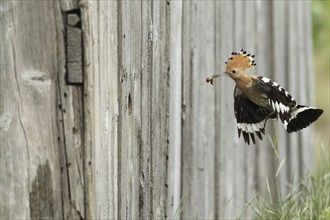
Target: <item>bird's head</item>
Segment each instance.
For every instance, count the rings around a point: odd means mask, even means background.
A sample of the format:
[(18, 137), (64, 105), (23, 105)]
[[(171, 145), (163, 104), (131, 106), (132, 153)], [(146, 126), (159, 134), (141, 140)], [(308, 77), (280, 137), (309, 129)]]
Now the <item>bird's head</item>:
[(222, 76), (224, 75), (229, 76), (233, 79), (238, 79), (244, 74), (244, 70), (251, 67), (256, 65), (254, 61), (254, 55), (249, 55), (246, 51), (242, 49), (240, 52), (232, 52), (231, 55), (225, 63), (226, 65), (226, 71), (222, 73), (213, 75), (206, 78), (206, 81), (211, 83), (212, 85), (213, 83), (213, 79), (217, 77)]

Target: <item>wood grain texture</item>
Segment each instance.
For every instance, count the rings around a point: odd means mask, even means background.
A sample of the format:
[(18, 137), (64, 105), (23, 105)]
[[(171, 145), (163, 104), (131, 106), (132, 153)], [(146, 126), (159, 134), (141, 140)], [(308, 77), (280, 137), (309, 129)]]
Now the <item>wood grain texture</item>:
[[(182, 157), (182, 194), (184, 209), (187, 210), (182, 213), (182, 218), (209, 218), (214, 210), (214, 160), (214, 151), (215, 145), (213, 137), (215, 132), (214, 125), (215, 121), (213, 112), (215, 107), (214, 98), (214, 90), (209, 87), (205, 82), (205, 78), (210, 72), (215, 72), (214, 53), (214, 29), (209, 27), (214, 27), (213, 12), (214, 2), (208, 2), (206, 3), (194, 1), (192, 2), (184, 2), (183, 7), (183, 49), (182, 53), (183, 65), (182, 73), (183, 77), (182, 92)], [(200, 104), (205, 101), (205, 105)]]
[[(79, 61), (75, 64), (78, 69), (78, 79), (82, 80), (82, 60), (81, 48), (78, 47), (77, 42), (81, 44), (81, 29), (72, 27), (80, 18), (72, 15), (73, 19), (69, 22), (73, 25), (68, 25), (68, 23), (61, 23), (64, 19), (68, 19), (62, 13), (63, 11), (57, 10), (57, 33), (65, 33), (66, 38), (61, 35), (58, 36), (57, 43), (57, 60), (59, 68), (57, 75), (57, 96), (58, 122), (60, 154), (62, 199), (63, 207), (63, 216), (67, 219), (78, 219), (85, 218), (85, 196), (84, 192), (85, 188), (84, 177), (84, 158), (83, 133), (84, 129), (83, 120), (83, 90), (82, 85), (76, 84), (74, 86), (70, 83), (78, 83), (77, 78), (67, 76), (74, 75), (72, 68), (67, 64), (70, 62)], [(72, 35), (71, 31), (75, 31), (77, 35)]]
[[(183, 206), (182, 210), (177, 216), (184, 218), (202, 217), (207, 219), (209, 216), (230, 218), (235, 216), (241, 206), (257, 192), (265, 190), (267, 177), (272, 185), (279, 184), (283, 186), (285, 174), (281, 174), (281, 180), (271, 179), (275, 172), (279, 162), (286, 154), (289, 142), (298, 146), (299, 142), (289, 141), (295, 138), (283, 133), (279, 133), (279, 161), (274, 155), (272, 146), (267, 137), (255, 147), (246, 148), (238, 138), (232, 110), (233, 101), (231, 96), (234, 83), (227, 79), (218, 80), (214, 88), (202, 83), (206, 75), (223, 70), (225, 61), (230, 52), (244, 48), (257, 55), (258, 67), (250, 72), (263, 75), (287, 82), (290, 74), (286, 67), (287, 59), (288, 18), (284, 16), (275, 20), (285, 9), (286, 3), (244, 2), (216, 2), (208, 1), (201, 3), (197, 1), (185, 2), (168, 1), (164, 2), (119, 2), (113, 12), (114, 20), (100, 19), (104, 24), (114, 22), (117, 26), (118, 52), (107, 59), (117, 59), (119, 68), (117, 71), (119, 84), (115, 93), (118, 97), (118, 137), (119, 158), (117, 182), (118, 192), (118, 216), (147, 218), (152, 217), (172, 217)], [(291, 165), (285, 164), (281, 173), (292, 173)], [(270, 134), (274, 132), (272, 123), (268, 123), (267, 130)], [(164, 111), (169, 111), (169, 116), (163, 115)], [(165, 70), (169, 62), (169, 73)], [(164, 180), (159, 174), (167, 176)], [(89, 1), (90, 6), (97, 4)], [(170, 53), (170, 59), (165, 56)]]
[(181, 110), (182, 102), (181, 97), (178, 93), (178, 91), (182, 91), (182, 64), (181, 60), (182, 52), (182, 14), (183, 1), (172, 1), (169, 10), (170, 17), (169, 21), (170, 25), (169, 35), (170, 35), (169, 55), (170, 59), (169, 74), (169, 82), (170, 86), (169, 91), (169, 132), (168, 136), (169, 138), (167, 155), (166, 156), (168, 161), (167, 166), (167, 183), (168, 187), (167, 192), (166, 217), (170, 219), (175, 217), (180, 218), (180, 212), (178, 212), (181, 206), (181, 134)]
[(52, 218), (63, 218), (61, 194), (58, 134), (56, 117), (57, 113), (56, 97), (57, 73), (58, 69), (57, 62), (57, 46), (56, 11), (60, 8), (58, 3), (46, 1), (25, 1), (21, 2), (13, 1), (1, 1), (0, 6), (1, 10), (0, 15), (1, 38), (0, 73), (1, 79), (0, 84), (1, 94), (0, 113), (1, 151), (0, 158), (1, 184), (0, 215), (3, 219)]
[(66, 12), (69, 11), (74, 10), (79, 8), (79, 0), (60, 0), (61, 7), (62, 11)]
[[(25, 1), (19, 4), (15, 1), (0, 1), (0, 40), (5, 43), (0, 45), (0, 132), (1, 146), (0, 150), (1, 192), (0, 215), (7, 218), (126, 219), (208, 219), (233, 218), (238, 216), (246, 201), (259, 192), (261, 197), (266, 195), (266, 178), (270, 183), (272, 194), (276, 194), (275, 186), (279, 184), (282, 193), (287, 191), (286, 183), (292, 180), (297, 183), (311, 164), (311, 127), (289, 136), (278, 122), (268, 122), (266, 130), (270, 138), (278, 142), (278, 154), (274, 154), (274, 150), (267, 136), (255, 145), (247, 146), (238, 138), (233, 108), (234, 81), (226, 77), (217, 79), (213, 87), (205, 82), (206, 76), (224, 71), (224, 64), (230, 53), (243, 48), (256, 56), (257, 68), (249, 69), (250, 73), (270, 77), (286, 88), (303, 104), (312, 104), (311, 44), (309, 4), (301, 1), (131, 1), (61, 0), (57, 1)], [(79, 84), (68, 84), (66, 62), (69, 54), (73, 62), (82, 60), (80, 76), (70, 79)], [(71, 29), (66, 28), (63, 15), (81, 10), (81, 28), (74, 27), (77, 19), (70, 19)], [(83, 43), (73, 42), (71, 46), (83, 45), (81, 49), (82, 55), (70, 47), (66, 50), (65, 36), (77, 36), (81, 34)], [(280, 161), (286, 159), (278, 177), (274, 178)], [(251, 212), (247, 212), (242, 217), (251, 218)]]

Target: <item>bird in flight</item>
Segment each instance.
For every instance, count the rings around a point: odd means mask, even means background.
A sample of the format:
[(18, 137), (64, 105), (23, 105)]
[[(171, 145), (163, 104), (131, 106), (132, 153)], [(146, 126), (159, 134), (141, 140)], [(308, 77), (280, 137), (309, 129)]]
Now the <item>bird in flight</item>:
[(300, 130), (308, 126), (313, 122), (317, 120), (323, 112), (323, 110), (299, 104), (295, 100), (286, 90), (277, 83), (264, 76), (250, 75), (245, 72), (245, 69), (256, 65), (254, 59), (254, 55), (250, 55), (243, 49), (238, 52), (232, 52), (226, 63), (226, 70), (225, 72), (206, 77), (206, 82), (207, 82), (213, 85), (214, 78), (221, 76), (229, 76), (235, 81), (236, 85), (234, 91), (234, 111), (237, 122), (238, 136), (239, 138), (242, 134), (245, 142), (249, 145), (251, 139), (254, 144), (255, 142), (255, 133), (262, 141), (262, 135), (265, 134), (265, 129), (266, 123), (269, 118), (274, 119), (280, 118), (287, 132), (290, 133)]

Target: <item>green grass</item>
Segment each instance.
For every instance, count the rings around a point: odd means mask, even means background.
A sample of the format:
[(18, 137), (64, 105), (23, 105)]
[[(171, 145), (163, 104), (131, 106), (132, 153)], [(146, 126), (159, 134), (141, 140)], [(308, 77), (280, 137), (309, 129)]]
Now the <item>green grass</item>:
[[(318, 150), (313, 152), (316, 156), (312, 170), (306, 175), (305, 179), (298, 184), (294, 185), (289, 185), (289, 189), (287, 195), (282, 195), (278, 185), (275, 185), (276, 190), (271, 190), (268, 179), (266, 179), (266, 192), (262, 193), (257, 193), (244, 205), (240, 214), (236, 219), (240, 219), (248, 212), (253, 219), (279, 219), (283, 220), (290, 219), (307, 219), (330, 220), (330, 163), (329, 146), (320, 144)], [(274, 179), (280, 178), (278, 175), (285, 161), (285, 159), (279, 162), (277, 142), (277, 135), (275, 131), (274, 137), (269, 137), (273, 150), (275, 164), (278, 168), (275, 174)]]
[(254, 219), (311, 219), (330, 220), (330, 164), (326, 160), (322, 167), (319, 167), (314, 171), (307, 175), (306, 180), (300, 183), (299, 185), (290, 187), (290, 192), (286, 195), (278, 195), (278, 200), (271, 202), (265, 200), (266, 196), (259, 197), (255, 196), (243, 207), (243, 212), (249, 209), (252, 210), (252, 215)]

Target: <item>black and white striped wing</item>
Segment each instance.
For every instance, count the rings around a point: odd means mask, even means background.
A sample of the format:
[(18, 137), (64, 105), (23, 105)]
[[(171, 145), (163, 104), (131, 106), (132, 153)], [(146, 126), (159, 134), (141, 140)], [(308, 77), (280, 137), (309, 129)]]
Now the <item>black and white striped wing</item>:
[(272, 81), (269, 79), (265, 77), (260, 76), (257, 78), (259, 82), (258, 84), (260, 89), (267, 95), (269, 107), (276, 113), (278, 114), (280, 118), (283, 123), (288, 122), (291, 116), (291, 109), (297, 105), (295, 99), (283, 88), (277, 83)]
[(266, 133), (265, 132), (265, 125), (267, 120), (272, 114), (268, 108), (264, 108), (256, 104), (251, 101), (235, 86), (234, 95), (234, 109), (235, 115), (237, 122), (238, 136), (239, 138), (242, 132), (244, 140), (247, 144), (250, 144), (250, 137), (254, 144), (255, 142), (254, 132), (262, 140), (262, 134)]
[(323, 110), (307, 106), (302, 105), (298, 105), (293, 97), (283, 88), (277, 83), (272, 81), (265, 77), (260, 76), (255, 78), (258, 82), (259, 88), (267, 95), (269, 107), (279, 116), (285, 128), (288, 133), (294, 132), (304, 128), (308, 126), (313, 122), (318, 119), (323, 112)]

